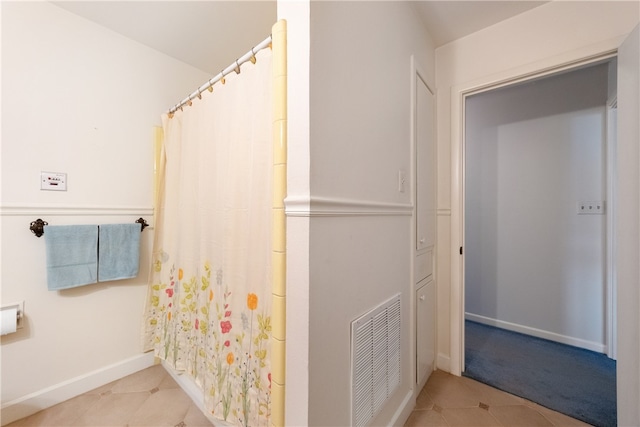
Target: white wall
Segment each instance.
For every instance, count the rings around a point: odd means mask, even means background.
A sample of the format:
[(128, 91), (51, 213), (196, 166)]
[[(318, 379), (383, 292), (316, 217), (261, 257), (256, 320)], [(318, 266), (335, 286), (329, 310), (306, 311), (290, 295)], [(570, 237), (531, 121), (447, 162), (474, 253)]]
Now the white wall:
[[(392, 421), (401, 422), (413, 407), (414, 356), (411, 352), (412, 285), (410, 281), (411, 233), (411, 211), (410, 188), (404, 194), (397, 191), (397, 170), (411, 171), (410, 118), (410, 57), (413, 53), (428, 72), (432, 84), (434, 76), (433, 45), (409, 2), (311, 2), (306, 10), (298, 4), (279, 4), (279, 18), (287, 18), (289, 27), (288, 39), (298, 44), (309, 39), (308, 63), (290, 54), (289, 74), (297, 83), (289, 87), (289, 113), (298, 116), (308, 103), (308, 128), (295, 128), (290, 115), (289, 142), (290, 185), (287, 200), (288, 227), (287, 396), (287, 425), (350, 425), (350, 322), (398, 292), (402, 294), (402, 384), (372, 425), (389, 425)], [(307, 71), (309, 80), (306, 89), (295, 73)], [(301, 342), (291, 342), (292, 329)], [(308, 155), (299, 145), (308, 143)], [(305, 272), (300, 268), (306, 261), (309, 267)], [(309, 186), (301, 185), (308, 177)], [(308, 364), (302, 358), (308, 355)]]
[(640, 408), (637, 404), (640, 400), (640, 309), (640, 224), (638, 220), (640, 216), (640, 123), (637, 119), (640, 115), (640, 24), (633, 31), (620, 47), (618, 61), (618, 117), (617, 140), (617, 200), (616, 221), (619, 227), (616, 236), (615, 249), (617, 254), (616, 273), (618, 283), (617, 296), (618, 321), (617, 325), (618, 343), (617, 382), (618, 424), (623, 425), (640, 425)]
[(577, 201), (605, 201), (605, 107), (608, 89), (608, 65), (604, 64), (519, 85), (471, 96), (466, 100), (465, 179), (465, 311), (471, 319), (602, 352), (605, 345), (605, 286), (604, 281), (605, 215), (577, 215)]
[(462, 243), (459, 219), (461, 206), (458, 162), (461, 120), (460, 101), (461, 91), (525, 75), (615, 49), (624, 36), (632, 30), (639, 18), (638, 2), (564, 2), (554, 1), (436, 49), (438, 160), (438, 242), (451, 241), (451, 252), (438, 251), (437, 269), (438, 273), (438, 367), (460, 373), (460, 343), (451, 340), (452, 334), (459, 338), (462, 315), (460, 282), (461, 274), (458, 250)]
[[(206, 74), (67, 12), (48, 2), (2, 2), (2, 203), (0, 209), (2, 225), (2, 304), (25, 300), (25, 328), (2, 338), (2, 424), (77, 393), (148, 363), (149, 357), (141, 358), (140, 336), (152, 231), (145, 230), (140, 274), (136, 279), (98, 284), (65, 291), (47, 291), (44, 241), (33, 236), (28, 225), (39, 216), (53, 225), (82, 223), (130, 222), (143, 215), (152, 223), (153, 150), (152, 128), (160, 125), (160, 114), (204, 81)], [(39, 171), (67, 172), (69, 189), (65, 192), (46, 192), (39, 189)]]
[[(310, 128), (309, 123), (310, 93), (309, 89), (310, 6), (309, 1), (280, 1), (278, 3), (278, 19), (287, 19), (287, 87), (288, 93), (287, 106), (288, 132), (287, 196), (285, 203), (287, 215), (287, 265), (286, 372), (285, 419), (286, 425), (308, 425), (309, 415), (309, 342), (311, 338), (309, 334), (309, 288), (310, 284), (309, 265), (309, 185), (310, 177), (309, 170)], [(292, 202), (297, 199), (299, 215), (292, 216)]]

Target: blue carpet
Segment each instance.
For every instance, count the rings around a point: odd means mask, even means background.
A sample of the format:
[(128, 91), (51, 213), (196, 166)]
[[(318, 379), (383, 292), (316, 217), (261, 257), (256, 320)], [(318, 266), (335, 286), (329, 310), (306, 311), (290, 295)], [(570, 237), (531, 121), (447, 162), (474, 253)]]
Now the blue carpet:
[(597, 427), (615, 427), (617, 423), (616, 396), (616, 362), (602, 354), (473, 322), (466, 321), (465, 355), (466, 363), (465, 371), (463, 375), (524, 398)]

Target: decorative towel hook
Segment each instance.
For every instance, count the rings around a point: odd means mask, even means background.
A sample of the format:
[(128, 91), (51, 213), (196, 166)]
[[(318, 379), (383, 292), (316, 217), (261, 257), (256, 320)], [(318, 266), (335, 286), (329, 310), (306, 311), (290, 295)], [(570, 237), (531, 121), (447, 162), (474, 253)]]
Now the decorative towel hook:
[(149, 226), (149, 225), (145, 219), (141, 217), (137, 220), (134, 222), (142, 224), (141, 225), (141, 232), (144, 231), (145, 228)]
[(36, 220), (31, 222), (30, 225), (30, 229), (32, 233), (36, 235), (36, 237), (40, 237), (43, 235), (44, 231), (44, 226), (48, 225), (48, 223), (39, 218)]

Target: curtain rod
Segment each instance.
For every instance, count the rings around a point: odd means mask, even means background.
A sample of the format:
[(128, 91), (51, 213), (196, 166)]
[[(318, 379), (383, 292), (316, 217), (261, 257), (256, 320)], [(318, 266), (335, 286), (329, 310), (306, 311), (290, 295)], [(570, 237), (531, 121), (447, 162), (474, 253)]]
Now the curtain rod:
[(256, 60), (255, 56), (257, 52), (270, 46), (272, 38), (271, 35), (264, 40), (249, 51), (215, 76), (202, 85), (196, 90), (173, 107), (167, 112), (167, 113), (171, 119), (176, 111), (186, 105), (190, 106), (193, 99), (197, 98), (201, 98), (201, 94), (206, 90), (212, 92), (214, 84), (219, 81), (225, 82), (224, 77), (234, 71), (238, 74), (240, 73), (240, 66), (249, 60), (254, 64)]

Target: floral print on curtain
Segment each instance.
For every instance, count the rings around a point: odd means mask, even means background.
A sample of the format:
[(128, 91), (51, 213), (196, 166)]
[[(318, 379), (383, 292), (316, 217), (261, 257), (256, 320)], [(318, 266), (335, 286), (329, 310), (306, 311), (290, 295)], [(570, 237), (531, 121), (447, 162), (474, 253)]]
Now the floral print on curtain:
[(164, 115), (164, 144), (158, 206), (156, 216), (153, 262), (145, 314), (145, 345), (177, 370), (189, 374), (203, 390), (205, 408), (212, 415), (235, 425), (248, 426), (269, 425), (271, 377), (270, 368), (271, 310), (271, 194), (272, 175), (271, 130), (271, 52), (267, 50), (259, 52), (257, 64), (244, 64), (241, 75), (228, 77), (225, 85), (217, 84), (212, 94), (207, 93), (170, 119)]

